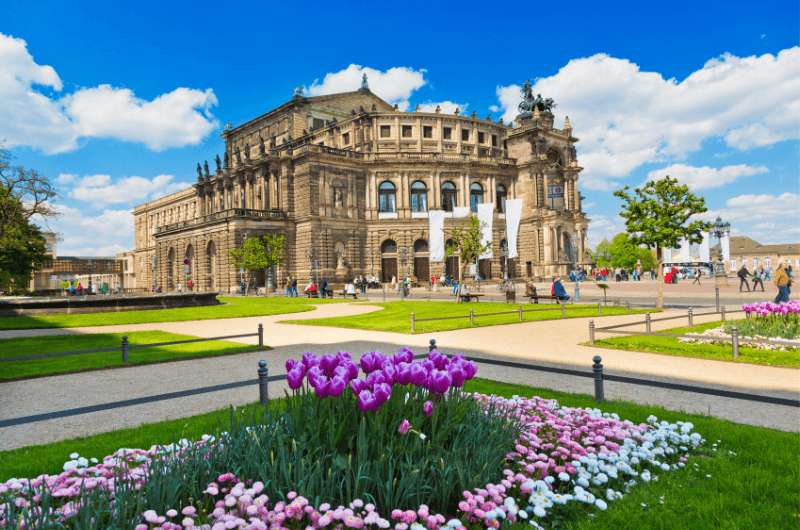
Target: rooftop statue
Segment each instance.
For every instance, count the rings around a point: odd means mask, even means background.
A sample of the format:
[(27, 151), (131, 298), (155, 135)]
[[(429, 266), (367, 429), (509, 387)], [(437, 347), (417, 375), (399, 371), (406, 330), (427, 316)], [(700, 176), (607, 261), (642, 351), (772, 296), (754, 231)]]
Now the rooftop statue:
[(205, 159), (203, 169), (204, 167), (204, 175), (207, 179), (210, 176), (209, 169), (208, 161), (206, 160)]
[(556, 105), (552, 98), (543, 98), (541, 94), (533, 95), (532, 86), (529, 80), (526, 80), (520, 91), (523, 99), (518, 108), (522, 115), (529, 115), (535, 109), (542, 111), (552, 112)]
[(215, 157), (216, 171), (217, 173), (221, 172), (221, 160), (218, 154), (216, 154)]
[(367, 75), (368, 74), (364, 73), (363, 72), (362, 77), (360, 89), (364, 91), (370, 91), (369, 87)]
[(198, 161), (196, 168), (198, 181), (202, 181), (203, 179), (203, 175), (201, 165)]
[(264, 141), (260, 134), (259, 135), (259, 148), (260, 156), (263, 157), (266, 155), (266, 151)]

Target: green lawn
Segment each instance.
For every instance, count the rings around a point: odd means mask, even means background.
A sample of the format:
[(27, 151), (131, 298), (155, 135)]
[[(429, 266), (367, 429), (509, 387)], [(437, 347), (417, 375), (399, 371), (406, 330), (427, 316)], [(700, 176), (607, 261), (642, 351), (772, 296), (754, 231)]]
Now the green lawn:
[[(416, 320), (415, 333), (425, 333), (470, 328), (469, 316), (470, 308), (475, 312), (474, 327), (519, 323), (517, 311), (520, 304), (511, 304), (496, 302), (470, 303), (457, 303), (450, 301), (393, 301), (369, 304), (383, 307), (380, 311), (354, 316), (284, 321), (290, 323), (309, 325), (328, 326), (403, 333), (410, 333), (410, 313), (414, 312)], [(561, 319), (561, 308), (555, 304), (521, 304), (524, 310), (536, 310), (531, 312), (523, 312), (523, 321), (529, 321)], [(567, 304), (566, 309), (566, 318), (589, 317), (598, 316), (597, 305), (585, 304)], [(623, 307), (602, 307), (602, 315), (618, 315), (650, 312), (654, 309), (635, 309), (629, 310)], [(455, 319), (425, 322), (419, 319), (455, 316), (464, 317)], [(514, 311), (513, 315), (481, 316), (483, 314)]]
[[(0, 381), (5, 381), (123, 366), (121, 352), (121, 336), (128, 335), (130, 345), (157, 343), (191, 339), (196, 337), (157, 331), (142, 331), (138, 332), (50, 336), (0, 340), (0, 359), (26, 355), (109, 347), (107, 352), (85, 354), (20, 361), (0, 362)], [(225, 341), (204, 341), (194, 343), (129, 350), (129, 365), (147, 364), (201, 357), (215, 356), (253, 351), (257, 346)]]
[[(595, 512), (593, 517), (582, 517), (568, 523), (567, 528), (616, 529), (638, 529), (797, 528), (800, 511), (800, 467), (797, 454), (800, 438), (797, 434), (743, 425), (699, 415), (686, 414), (622, 401), (611, 401), (603, 404), (601, 408), (637, 422), (644, 421), (650, 413), (668, 421), (689, 420), (708, 441), (704, 454), (692, 456), (684, 470), (660, 474), (658, 481), (638, 485), (623, 499), (609, 504), (607, 512)], [(102, 458), (121, 447), (149, 447), (154, 444), (168, 443), (181, 437), (196, 439), (204, 433), (213, 433), (224, 427), (230, 412), (226, 409), (206, 414), (45, 445), (34, 446), (0, 453), (0, 481), (12, 477), (29, 477), (46, 472), (57, 473), (70, 453), (77, 452), (82, 456)], [(536, 395), (558, 399), (565, 406), (597, 406), (591, 397), (475, 379), (466, 386), (469, 390), (506, 395)]]
[(10, 316), (0, 317), (0, 330), (47, 328), (62, 328), (162, 322), (169, 322), (260, 316), (308, 311), (313, 309), (313, 304), (331, 303), (337, 300), (325, 299), (288, 298), (276, 296), (277, 297), (219, 297), (221, 305), (192, 307), (78, 314), (61, 314), (26, 316)]
[[(800, 349), (790, 349), (785, 351), (773, 350), (764, 350), (750, 347), (740, 346), (739, 357), (735, 360), (732, 355), (731, 345), (692, 343), (681, 342), (676, 338), (651, 336), (622, 336), (603, 338), (595, 341), (595, 345), (610, 348), (633, 351), (658, 353), (670, 355), (755, 364), (796, 368), (800, 368)], [(720, 326), (723, 321), (717, 321), (694, 326), (674, 328), (661, 331), (678, 334), (697, 333)]]

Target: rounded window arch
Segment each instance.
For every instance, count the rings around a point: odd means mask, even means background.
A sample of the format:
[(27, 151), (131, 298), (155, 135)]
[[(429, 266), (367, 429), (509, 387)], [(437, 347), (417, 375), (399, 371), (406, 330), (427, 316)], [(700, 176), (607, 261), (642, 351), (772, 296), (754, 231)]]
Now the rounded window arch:
[(470, 186), (470, 210), (475, 213), (479, 204), (484, 202), (484, 193), (483, 186), (477, 182), (473, 182)]
[(451, 181), (445, 181), (441, 186), (441, 197), (442, 209), (451, 213), (457, 205), (457, 186)]
[(397, 253), (397, 245), (395, 241), (391, 239), (386, 239), (381, 245), (381, 254), (392, 254)]
[(384, 213), (389, 213), (396, 212), (396, 187), (391, 181), (383, 181), (379, 186), (378, 195), (379, 193), (379, 212)]
[(427, 186), (422, 180), (417, 180), (412, 183), (410, 190), (410, 203), (412, 212), (427, 212), (428, 209), (427, 204)]
[(507, 197), (507, 188), (502, 184), (497, 184), (496, 189), (496, 208), (499, 213), (505, 213), (505, 204)]
[(429, 252), (429, 245), (427, 239), (417, 239), (413, 245), (414, 253), (416, 254), (421, 253), (425, 253)]

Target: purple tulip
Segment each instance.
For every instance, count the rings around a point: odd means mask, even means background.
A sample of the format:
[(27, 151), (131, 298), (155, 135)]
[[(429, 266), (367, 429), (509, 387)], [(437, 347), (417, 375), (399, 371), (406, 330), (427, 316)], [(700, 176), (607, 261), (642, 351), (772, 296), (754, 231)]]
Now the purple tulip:
[(347, 385), (346, 381), (341, 377), (335, 376), (330, 379), (327, 390), (328, 395), (332, 397), (339, 397), (342, 393)]
[(309, 352), (305, 352), (302, 356), (302, 362), (306, 369), (308, 369), (319, 364), (319, 360), (313, 353)]
[(423, 412), (425, 416), (431, 416), (433, 412), (433, 408), (434, 406), (432, 401), (428, 400), (423, 405)]
[(287, 359), (285, 363), (285, 367), (287, 372), (291, 371), (291, 370), (300, 362), (295, 359)]
[(411, 424), (410, 423), (407, 419), (403, 419), (399, 425), (398, 428), (398, 433), (402, 435), (406, 435), (410, 429), (411, 428)]
[(428, 381), (428, 389), (433, 392), (439, 394), (445, 394), (452, 384), (452, 379), (449, 373), (443, 370), (435, 370), (430, 373)]
[(380, 383), (375, 385), (373, 391), (375, 397), (379, 405), (388, 400), (391, 394), (391, 385), (384, 383)]
[(437, 370), (442, 370), (446, 369), (450, 361), (446, 356), (434, 350), (428, 354), (428, 359), (433, 362), (434, 365)]
[(365, 373), (369, 374), (381, 368), (385, 359), (383, 355), (377, 352), (368, 352), (361, 356), (360, 365), (362, 369)]
[(458, 364), (451, 364), (448, 370), (452, 380), (452, 386), (458, 388), (462, 386), (467, 378), (466, 373), (464, 369), (460, 363)]
[(370, 386), (365, 380), (359, 379), (352, 379), (349, 383), (350, 388), (353, 393), (357, 396), (364, 390), (369, 390)]
[(413, 361), (414, 356), (413, 351), (408, 348), (403, 348), (393, 355), (392, 360), (396, 365), (402, 362), (409, 363)]
[(376, 407), (376, 401), (375, 397), (371, 391), (365, 389), (361, 391), (358, 395), (357, 400), (357, 405), (360, 411), (365, 412), (372, 410)]
[(391, 384), (395, 383), (397, 371), (394, 364), (390, 363), (386, 363), (381, 372), (384, 376), (386, 383)]
[(398, 384), (402, 385), (406, 385), (410, 384), (412, 379), (410, 365), (409, 363), (402, 362), (397, 365), (395, 375), (394, 381)]
[(287, 373), (287, 379), (290, 389), (296, 390), (302, 386), (305, 373), (302, 364), (298, 364), (292, 369)]
[(328, 376), (333, 375), (333, 371), (338, 365), (338, 359), (332, 355), (327, 354), (320, 357), (320, 361), (319, 365), (323, 372)]
[(470, 380), (470, 379), (474, 378), (477, 373), (477, 366), (471, 361), (466, 361), (461, 365), (466, 374), (466, 380)]
[(428, 370), (420, 363), (414, 363), (410, 364), (410, 380), (411, 384), (422, 387), (424, 387), (428, 376)]
[(375, 386), (376, 384), (383, 383), (387, 382), (385, 375), (380, 371), (375, 371), (371, 373), (366, 377), (366, 382), (371, 386)]

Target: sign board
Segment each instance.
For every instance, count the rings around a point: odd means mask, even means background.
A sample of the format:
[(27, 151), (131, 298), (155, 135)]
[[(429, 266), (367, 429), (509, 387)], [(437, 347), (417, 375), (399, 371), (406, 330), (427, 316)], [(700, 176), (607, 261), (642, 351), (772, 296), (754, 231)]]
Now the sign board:
[(564, 190), (562, 185), (548, 185), (548, 198), (564, 198)]

